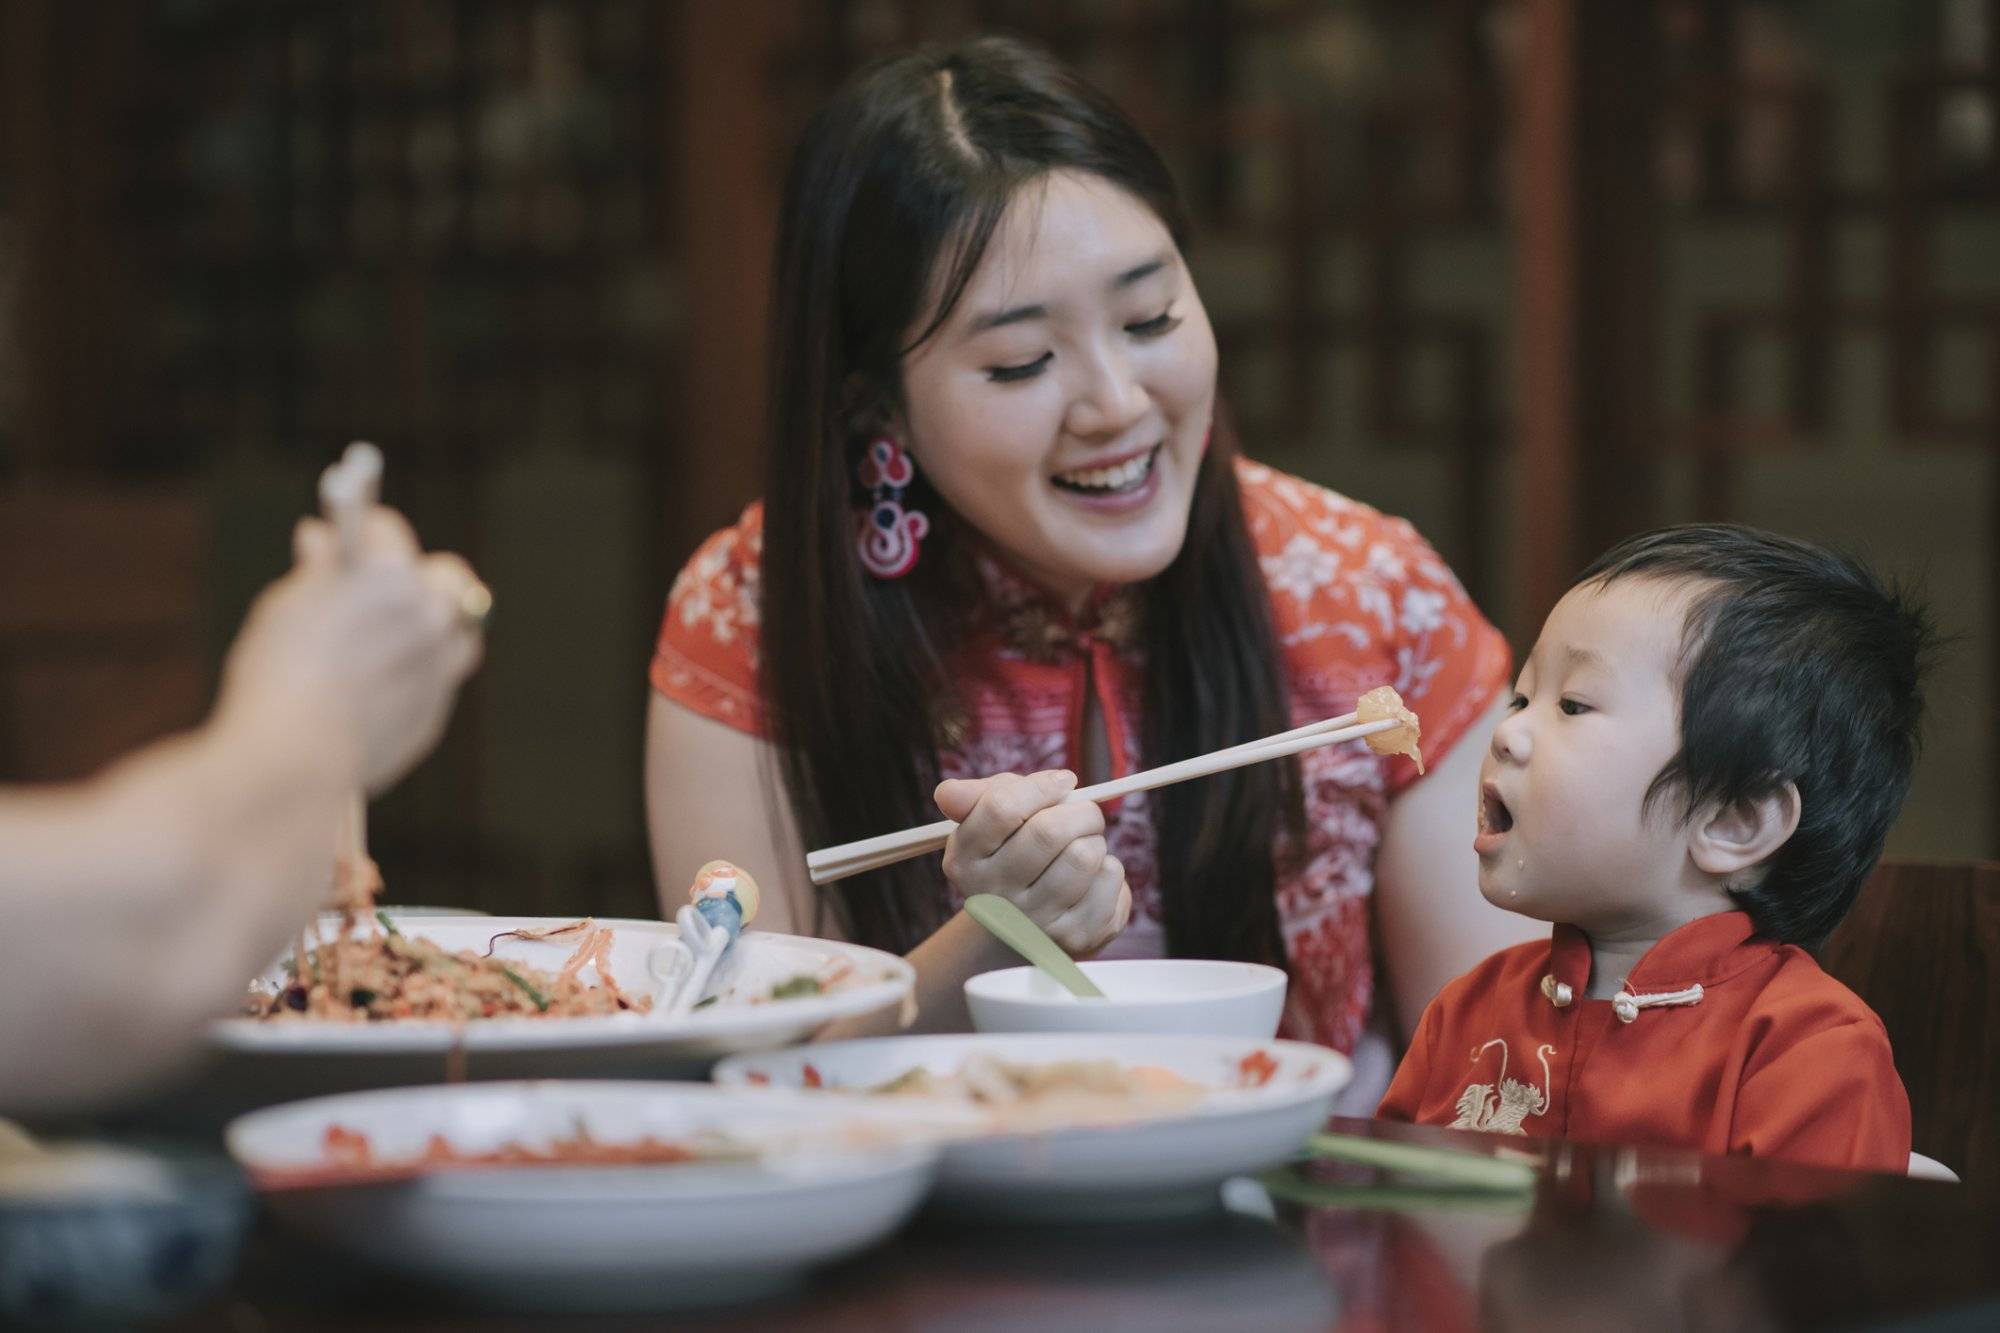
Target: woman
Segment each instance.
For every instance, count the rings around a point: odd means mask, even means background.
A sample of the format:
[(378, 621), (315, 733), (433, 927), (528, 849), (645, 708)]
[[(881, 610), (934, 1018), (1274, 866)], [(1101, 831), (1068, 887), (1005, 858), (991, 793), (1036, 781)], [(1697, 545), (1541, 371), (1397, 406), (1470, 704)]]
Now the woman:
[[(1479, 749), (1508, 673), (1507, 651), (1435, 555), (1405, 523), (1242, 460), (1216, 405), (1216, 344), (1181, 254), (1185, 228), (1173, 183), (1151, 147), (1108, 101), (1031, 47), (990, 39), (881, 64), (838, 94), (809, 127), (788, 176), (776, 278), (771, 465), (765, 501), (705, 544), (676, 581), (654, 665), (647, 766), (650, 831), (667, 907), (703, 859), (727, 855), (769, 885), (762, 927), (816, 931), (910, 952), (927, 1026), (963, 1024), (962, 979), (1010, 959), (955, 908), (973, 891), (1008, 895), (1074, 953), (1240, 957), (1290, 964), (1286, 1031), (1354, 1052), (1376, 1008), (1370, 929), (1378, 931), (1405, 1030), (1440, 984), (1528, 929), (1482, 904), (1470, 849)], [(1347, 747), (1132, 797), (1104, 808), (1062, 802), (1071, 787), (1347, 712), (1359, 690), (1392, 682), (1423, 717), (1433, 774)], [(802, 851), (929, 821), (939, 809), (961, 823), (944, 852), (816, 891), (805, 877)], [(1387, 1083), (1388, 1041), (1367, 1042), (1357, 1096)]]

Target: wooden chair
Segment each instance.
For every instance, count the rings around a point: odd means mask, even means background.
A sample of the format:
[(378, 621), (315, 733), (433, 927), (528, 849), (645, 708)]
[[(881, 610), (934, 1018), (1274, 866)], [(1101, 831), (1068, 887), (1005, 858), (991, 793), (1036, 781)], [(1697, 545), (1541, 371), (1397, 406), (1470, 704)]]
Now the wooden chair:
[(1851, 913), (1818, 954), (1823, 967), (1866, 1001), (1884, 1019), (1911, 1102), (1915, 1151), (1940, 1161), (1970, 1183), (2000, 1181), (2000, 863), (1885, 862), (1874, 872)]

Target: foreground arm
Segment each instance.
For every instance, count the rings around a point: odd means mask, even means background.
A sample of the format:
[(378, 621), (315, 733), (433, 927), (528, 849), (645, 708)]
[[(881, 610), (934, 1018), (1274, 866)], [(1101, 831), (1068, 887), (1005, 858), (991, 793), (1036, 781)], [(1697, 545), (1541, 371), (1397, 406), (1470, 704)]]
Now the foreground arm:
[(379, 514), (368, 558), (352, 573), (338, 572), (329, 534), (315, 524), (300, 530), (300, 568), (261, 597), (232, 651), (214, 716), (196, 730), (150, 746), (83, 782), (59, 787), (0, 791), (0, 895), (9, 923), (0, 943), (0, 1110), (44, 1111), (79, 1105), (142, 1084), (189, 1054), (204, 1019), (227, 1010), (329, 893), (340, 820), (356, 788), (385, 786), (429, 750), (443, 727), (457, 685), (478, 659), (477, 635), (456, 619), (457, 594), (470, 574), (454, 559), (419, 560), (401, 519)]

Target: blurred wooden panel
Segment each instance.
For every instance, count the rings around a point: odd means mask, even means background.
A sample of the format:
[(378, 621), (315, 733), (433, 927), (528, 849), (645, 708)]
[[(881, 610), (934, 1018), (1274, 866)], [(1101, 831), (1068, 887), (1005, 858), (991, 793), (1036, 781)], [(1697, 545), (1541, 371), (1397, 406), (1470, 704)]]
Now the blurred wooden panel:
[(198, 722), (205, 712), (207, 673), (189, 635), (152, 646), (136, 645), (109, 658), (92, 652), (32, 652), (0, 667), (0, 688), (6, 692), (3, 707), (11, 723), (9, 778), (41, 781), (83, 777), (130, 749)]
[(200, 720), (209, 689), (200, 625), (203, 514), (187, 493), (159, 495), (70, 489), (0, 494), (0, 671), (0, 775), (11, 780), (48, 780), (80, 777), (136, 745)]
[(1852, 912), (1819, 954), (1826, 969), (1861, 996), (1884, 1019), (1911, 1102), (1915, 1150), (1944, 1162), (1970, 1183), (2000, 1180), (2000, 1119), (1993, 1110), (2000, 1093), (2000, 1046), (1993, 1034), (2000, 1029), (2000, 864), (1899, 862), (1882, 864), (1873, 875)]
[(0, 636), (68, 636), (188, 628), (201, 607), (200, 552), (204, 519), (200, 506), (185, 492), (161, 496), (127, 492), (69, 489), (0, 494), (0, 614)]

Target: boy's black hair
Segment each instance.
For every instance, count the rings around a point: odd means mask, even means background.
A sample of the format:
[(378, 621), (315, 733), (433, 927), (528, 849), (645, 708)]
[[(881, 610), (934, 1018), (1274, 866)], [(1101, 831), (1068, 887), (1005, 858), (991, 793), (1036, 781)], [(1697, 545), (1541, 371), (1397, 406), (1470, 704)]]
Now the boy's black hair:
[(1625, 540), (1590, 564), (1575, 586), (1639, 577), (1699, 582), (1684, 625), (1680, 676), (1680, 751), (1654, 780), (1647, 802), (1672, 789), (1682, 798), (1687, 816), (1704, 805), (1754, 799), (1796, 782), (1802, 806), (1798, 830), (1770, 859), (1760, 883), (1730, 891), (1761, 935), (1810, 947), (1823, 942), (1853, 904), (1905, 799), (1920, 743), (1921, 687), (1938, 639), (1925, 608), (1900, 587), (1885, 586), (1859, 559), (1805, 542), (1733, 523), (1666, 528)]

